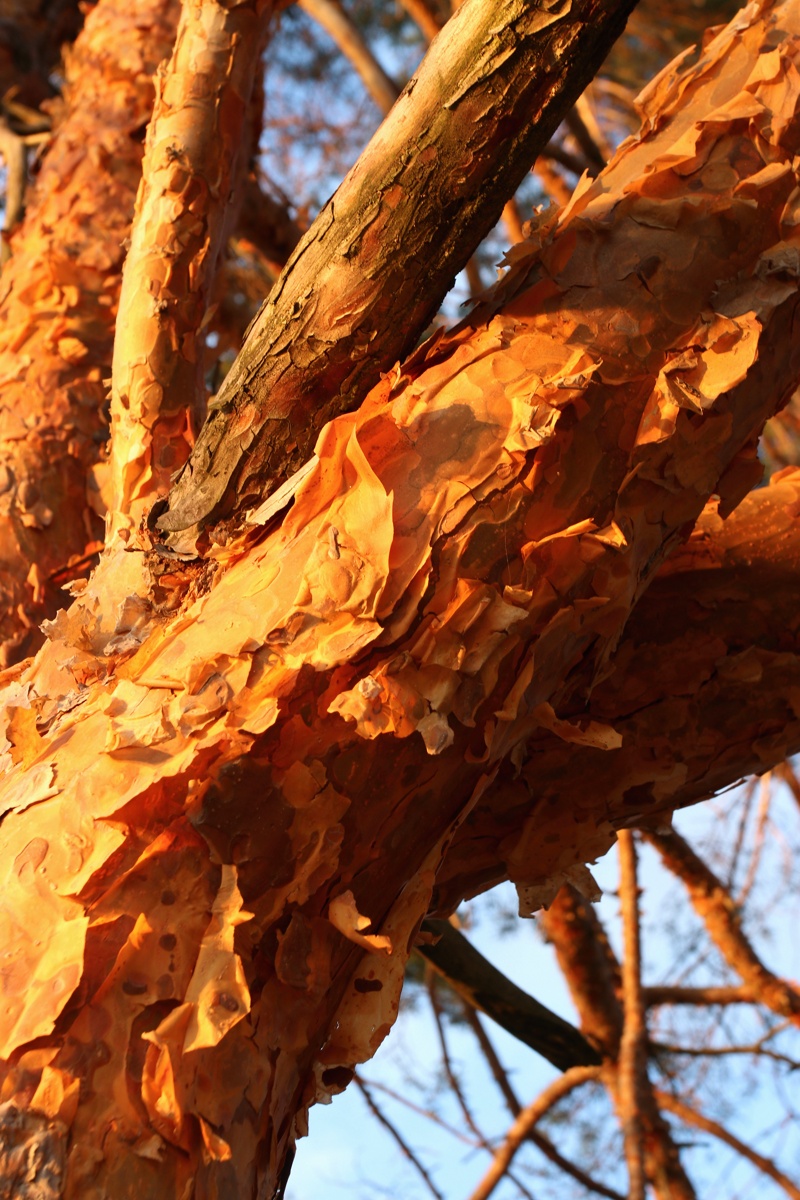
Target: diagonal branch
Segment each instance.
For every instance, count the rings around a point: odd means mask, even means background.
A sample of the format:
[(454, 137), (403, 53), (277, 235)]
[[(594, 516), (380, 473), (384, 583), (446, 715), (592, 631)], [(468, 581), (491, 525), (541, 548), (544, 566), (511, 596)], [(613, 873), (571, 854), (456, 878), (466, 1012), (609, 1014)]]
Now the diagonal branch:
[(666, 1092), (657, 1091), (656, 1095), (659, 1105), (664, 1109), (673, 1113), (686, 1125), (709, 1133), (733, 1149), (779, 1185), (792, 1200), (800, 1200), (800, 1187), (776, 1167), (773, 1161), (761, 1155), (739, 1139), (723, 1126)]
[(470, 1195), (469, 1200), (487, 1200), (506, 1174), (514, 1157), (538, 1122), (562, 1099), (576, 1088), (588, 1082), (594, 1082), (600, 1078), (601, 1067), (577, 1066), (571, 1068), (541, 1092), (532, 1103), (524, 1108), (509, 1129), (503, 1142), (496, 1152), (494, 1161), (478, 1185)]
[(419, 944), (416, 949), (467, 1004), (490, 1017), (508, 1032), (563, 1071), (577, 1065), (599, 1065), (600, 1059), (596, 1051), (575, 1027), (554, 1013), (518, 987), (479, 953), (464, 936), (447, 921), (428, 919), (423, 924), (424, 932), (436, 935), (436, 942)]
[[(506, 0), (488, 5), (479, 0), (467, 0), (438, 36), (400, 100), (297, 249), (254, 324), (239, 359), (226, 378), (193, 455), (158, 520), (159, 529), (176, 532), (243, 512), (306, 459), (325, 420), (359, 403), (371, 386), (412, 348), (436, 312), (453, 279), (497, 220), (542, 147), (593, 75), (622, 29), (635, 0), (610, 5), (600, 0), (583, 0), (541, 8)], [(194, 547), (195, 538), (188, 534), (172, 543)], [(310, 333), (300, 359), (293, 347)]]
[(355, 1081), (357, 1087), (361, 1092), (367, 1105), (374, 1116), (387, 1130), (402, 1152), (419, 1174), (431, 1195), (437, 1200), (444, 1200), (442, 1194), (435, 1186), (428, 1171), (409, 1146), (396, 1127), (381, 1110), (372, 1096), (371, 1092), (365, 1081), (356, 1076)]
[[(512, 1088), (507, 1073), (504, 1069), (475, 1009), (469, 1003), (463, 1002), (463, 1009), (466, 1022), (472, 1029), (491, 1072), (505, 1100), (512, 1117), (518, 1117), (522, 1111), (522, 1106)], [(620, 1193), (597, 1180), (561, 1154), (549, 1139), (535, 1128), (531, 1128), (527, 1138), (554, 1164), (589, 1191), (608, 1198), (608, 1200), (624, 1200)]]
[(710, 937), (730, 967), (739, 974), (745, 986), (767, 1007), (782, 1016), (791, 1016), (796, 1023), (800, 1018), (800, 992), (788, 982), (776, 976), (763, 964), (742, 927), (739, 909), (729, 891), (703, 860), (677, 831), (658, 831), (644, 830), (643, 835), (658, 851), (666, 867), (684, 883), (693, 907), (704, 923)]
[(123, 278), (112, 369), (111, 432), (108, 542), (127, 540), (146, 506), (168, 491), (170, 478), (187, 458), (205, 405), (202, 328), (226, 230), (226, 220), (245, 131), (245, 121), (266, 30), (275, 8), (273, 0), (254, 0), (229, 6), (214, 0), (184, 6), (173, 55), (162, 73), (146, 141), (143, 176)]
[(384, 114), (389, 113), (401, 91), (384, 70), (365, 41), (355, 23), (337, 0), (298, 0), (299, 6), (328, 33), (344, 56), (348, 59), (380, 111)]

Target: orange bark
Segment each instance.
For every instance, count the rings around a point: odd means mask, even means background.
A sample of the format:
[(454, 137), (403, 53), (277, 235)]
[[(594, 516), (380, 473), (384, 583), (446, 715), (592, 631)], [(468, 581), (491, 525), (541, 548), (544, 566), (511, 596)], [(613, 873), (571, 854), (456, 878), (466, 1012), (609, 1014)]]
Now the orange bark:
[[(715, 491), (728, 512), (756, 480), (753, 439), (798, 377), (800, 349), (791, 335), (797, 316), (800, 3), (753, 6), (706, 48), (697, 65), (661, 76), (644, 100), (644, 130), (560, 213), (545, 213), (490, 301), (458, 330), (428, 345), (374, 390), (360, 411), (324, 428), (312, 463), (290, 487), (249, 514), (251, 543), (220, 544), (207, 563), (174, 564), (173, 583), (149, 587), (143, 562), (136, 622), (109, 629), (96, 586), (48, 627), (50, 642), (31, 664), (6, 673), (0, 874), (6, 904), (0, 941), (8, 945), (0, 1033), (8, 1067), (0, 1099), (65, 1130), (65, 1197), (272, 1194), (310, 1103), (341, 1089), (390, 1028), (414, 931), (430, 905), (437, 871), (460, 823), (509, 763), (523, 766), (530, 738), (542, 728), (569, 744), (620, 745), (608, 721), (580, 727), (575, 714), (607, 667), (635, 602)], [(582, 825), (607, 836), (611, 821), (564, 801), (550, 831), (563, 850), (556, 874), (585, 851)], [(526, 902), (531, 878), (509, 852)], [(246, 440), (249, 429), (230, 415), (232, 436)], [(194, 458), (198, 484), (209, 463)]]
[[(671, 556), (632, 614), (606, 677), (593, 691), (587, 708), (578, 703), (565, 713), (579, 738), (591, 720), (618, 733), (622, 745), (609, 750), (564, 740), (542, 729), (529, 742), (521, 775), (505, 768), (459, 828), (438, 873), (435, 900), (440, 911), (449, 912), (462, 898), (510, 877), (526, 890), (531, 900), (547, 903), (562, 879), (574, 877), (574, 863), (600, 857), (613, 842), (615, 827), (633, 824), (711, 796), (738, 778), (767, 770), (800, 750), (800, 717), (796, 709), (800, 674), (800, 581), (795, 567), (800, 555), (800, 472), (787, 472), (769, 487), (752, 493), (726, 522), (720, 520), (715, 502), (708, 507), (688, 543)], [(565, 805), (573, 817), (569, 824), (562, 819)]]
[(156, 101), (146, 140), (143, 184), (138, 199), (130, 251), (126, 260), (114, 349), (111, 406), (111, 451), (109, 465), (110, 540), (120, 535), (126, 542), (147, 504), (168, 493), (170, 478), (187, 458), (205, 409), (202, 329), (224, 237), (238, 160), (241, 156), (247, 112), (268, 23), (276, 6), (272, 0), (256, 0), (228, 5), (220, 0), (208, 0), (184, 7), (172, 58), (158, 79)]
[(153, 72), (172, 44), (178, 12), (178, 0), (100, 0), (66, 60), (66, 90), (53, 138), (29, 198), (29, 214), (13, 240), (13, 259), (4, 267), (0, 289), (0, 626), (0, 662), (6, 666), (42, 642), (38, 624), (64, 602), (58, 586), (72, 576), (68, 563), (98, 545), (103, 532), (96, 489), (87, 500), (87, 475), (99, 459), (109, 432), (105, 406), (125, 240), (129, 232), (142, 155), (141, 134), (153, 108)]

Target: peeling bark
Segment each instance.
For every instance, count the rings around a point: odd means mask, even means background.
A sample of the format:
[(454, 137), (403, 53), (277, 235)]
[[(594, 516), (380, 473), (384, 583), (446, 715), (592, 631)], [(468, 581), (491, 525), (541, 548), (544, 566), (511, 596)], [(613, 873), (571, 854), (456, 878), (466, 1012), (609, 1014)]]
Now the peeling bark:
[[(475, 894), (508, 877), (531, 889), (530, 896), (546, 904), (574, 867), (576, 839), (583, 845), (578, 860), (600, 857), (614, 841), (616, 828), (648, 820), (708, 798), (737, 779), (769, 770), (800, 750), (800, 725), (796, 699), (800, 676), (800, 535), (796, 515), (800, 506), (800, 472), (787, 472), (768, 488), (752, 493), (724, 523), (712, 502), (688, 543), (673, 554), (632, 614), (606, 677), (593, 691), (587, 708), (575, 706), (564, 715), (585, 728), (591, 721), (617, 731), (622, 745), (610, 750), (567, 743), (546, 731), (537, 732), (527, 746), (528, 759), (519, 778), (506, 769), (461, 825), (438, 873), (435, 901), (438, 912), (450, 912), (466, 894)], [(562, 816), (566, 803), (575, 823), (565, 827)], [(592, 779), (592, 796), (587, 797), (585, 780)]]
[(80, 571), (68, 564), (100, 546), (103, 532), (97, 491), (87, 492), (87, 476), (100, 458), (108, 433), (105, 380), (110, 372), (115, 317), (124, 251), (140, 176), (142, 130), (153, 108), (153, 72), (171, 46), (177, 20), (178, 0), (100, 0), (66, 60), (66, 88), (61, 115), (29, 200), (28, 215), (13, 239), (13, 257), (3, 270), (0, 292), (0, 661), (6, 666), (41, 643), (38, 624), (64, 602), (59, 585)]
[[(589, 694), (606, 675), (635, 603), (715, 492), (727, 514), (757, 478), (752, 446), (765, 420), (788, 395), (798, 374), (797, 313), (800, 2), (752, 7), (708, 45), (696, 65), (664, 74), (643, 98), (644, 130), (560, 212), (543, 213), (531, 241), (511, 251), (509, 275), (465, 325), (428, 345), (375, 388), (359, 411), (324, 428), (314, 460), (285, 492), (249, 515), (256, 544), (218, 545), (211, 563), (172, 561), (173, 594), (163, 577), (131, 602), (140, 620), (102, 629), (102, 595), (88, 593), (48, 627), (50, 641), (32, 663), (6, 672), (0, 841), (5, 988), (0, 1007), (0, 1051), (8, 1061), (0, 1098), (69, 1126), (64, 1199), (188, 1194), (273, 1195), (311, 1103), (342, 1089), (393, 1024), (406, 959), (456, 831), (509, 764), (522, 767), (538, 731), (607, 754), (627, 747), (603, 716), (583, 721)], [(599, 794), (602, 817), (588, 810), (584, 788), (578, 801), (564, 800), (533, 848), (556, 847), (550, 877), (581, 861), (590, 835), (609, 838), (608, 797)], [(529, 908), (536, 898), (529, 825), (502, 851)], [(622, 807), (625, 821), (665, 801), (659, 763)], [(653, 1171), (681, 1182), (665, 1146)], [(231, 435), (247, 441), (248, 414), (229, 417)], [(750, 680), (748, 659), (721, 681)], [(722, 519), (711, 517), (712, 535), (726, 543)]]
[[(305, 461), (323, 424), (339, 412), (355, 407), (374, 383), (416, 344), (457, 274), (501, 215), (503, 207), (566, 112), (596, 72), (636, 0), (610, 5), (600, 0), (551, 0), (539, 7), (511, 0), (489, 6), (475, 0), (462, 6), (437, 39), (392, 112), (296, 250), (253, 325), (244, 349), (216, 398), (193, 455), (157, 522), (167, 532), (218, 522), (217, 540), (229, 540), (226, 517), (239, 516)], [(190, 532), (168, 539), (173, 548), (194, 549), (196, 539)]]
[(221, 247), (258, 63), (275, 6), (273, 0), (227, 3), (222, 0), (204, 0), (184, 7), (172, 58), (158, 77), (156, 100), (146, 142), (142, 186), (138, 197), (131, 246), (125, 266), (113, 358), (109, 474), (110, 527), (105, 540), (128, 539), (146, 506), (169, 491), (170, 479), (187, 459), (205, 408), (202, 329)]

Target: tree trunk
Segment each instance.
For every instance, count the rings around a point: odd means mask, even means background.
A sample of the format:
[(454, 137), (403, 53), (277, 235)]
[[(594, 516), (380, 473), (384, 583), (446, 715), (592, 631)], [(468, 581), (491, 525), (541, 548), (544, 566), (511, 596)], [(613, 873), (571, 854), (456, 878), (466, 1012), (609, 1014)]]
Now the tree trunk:
[[(271, 1196), (279, 1188), (310, 1104), (342, 1089), (392, 1026), (405, 964), (451, 848), (515, 768), (525, 768), (540, 733), (609, 754), (629, 752), (615, 723), (652, 742), (603, 795), (568, 794), (548, 806), (547, 838), (525, 804), (512, 809), (499, 852), (529, 909), (539, 898), (530, 888), (560, 879), (617, 825), (658, 810), (722, 777), (719, 753), (703, 765), (685, 720), (673, 764), (646, 719), (637, 726), (626, 701), (594, 715), (593, 687), (619, 667), (637, 685), (622, 639), (630, 612), (671, 551), (687, 537), (712, 493), (727, 515), (759, 476), (753, 446), (763, 423), (790, 394), (798, 375), (797, 313), (800, 2), (751, 7), (706, 47), (696, 65), (663, 74), (643, 98), (644, 129), (561, 211), (542, 214), (530, 240), (510, 252), (511, 270), (472, 317), (380, 381), (359, 410), (326, 426), (308, 469), (249, 516), (249, 536), (189, 562), (158, 550), (145, 559), (155, 576), (109, 630), (97, 584), (48, 626), (49, 641), (34, 661), (4, 672), (0, 943), (7, 947), (0, 1024), (5, 1122), (32, 1145), (48, 1126), (62, 1195), (72, 1197)], [(183, 475), (199, 489), (194, 519), (209, 515), (240, 461), (237, 504), (264, 465), (243, 455), (256, 414), (239, 406), (214, 423), (237, 448), (228, 476), (203, 449)], [(757, 641), (744, 657), (720, 635), (719, 704), (702, 707), (720, 749), (732, 735), (725, 699), (775, 665), (794, 670), (794, 646)], [(711, 565), (736, 557), (713, 515), (703, 525)], [(306, 324), (292, 342), (293, 362), (318, 351)], [(776, 537), (776, 570), (797, 561), (786, 538)], [(451, 870), (447, 904), (476, 886), (468, 871), (455, 886)], [(797, 501), (772, 495), (777, 530)], [(244, 361), (267, 354), (259, 325)], [(687, 635), (692, 663), (702, 658), (702, 637)], [(794, 682), (774, 702), (794, 713)], [(540, 878), (528, 863), (558, 849)], [(338, 404), (339, 383), (331, 379), (321, 403)], [(728, 761), (735, 774), (746, 756), (732, 745)], [(745, 554), (741, 587), (753, 589)]]
[(13, 239), (13, 257), (4, 268), (0, 285), (0, 592), (0, 662), (4, 667), (40, 645), (39, 624), (64, 602), (59, 586), (78, 572), (73, 563), (103, 544), (102, 505), (96, 486), (87, 490), (87, 476), (100, 460), (108, 434), (105, 378), (110, 374), (114, 328), (123, 260), (141, 171), (143, 130), (154, 106), (153, 72), (172, 47), (179, 7), (177, 0), (106, 0), (88, 16), (85, 28), (66, 60), (66, 88), (52, 140), (29, 198), (28, 216)]

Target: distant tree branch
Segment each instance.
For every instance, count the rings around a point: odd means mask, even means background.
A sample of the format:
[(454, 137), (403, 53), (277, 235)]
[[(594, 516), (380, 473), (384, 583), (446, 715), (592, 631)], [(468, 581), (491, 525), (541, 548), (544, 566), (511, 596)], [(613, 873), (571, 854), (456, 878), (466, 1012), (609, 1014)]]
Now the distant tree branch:
[(600, 1058), (596, 1051), (577, 1029), (515, 985), (472, 946), (468, 939), (447, 921), (428, 919), (423, 924), (423, 930), (436, 936), (438, 941), (417, 946), (417, 950), (463, 1000), (491, 1018), (513, 1035), (563, 1071), (573, 1066), (599, 1064)]
[(719, 1123), (702, 1114), (692, 1107), (666, 1092), (660, 1090), (655, 1093), (659, 1105), (676, 1116), (686, 1125), (709, 1133), (730, 1147), (774, 1181), (794, 1200), (800, 1200), (800, 1188), (775, 1166), (774, 1162), (760, 1154), (739, 1139)]
[(631, 830), (621, 830), (618, 837), (620, 872), (619, 889), (622, 919), (624, 953), (622, 963), (623, 1024), (617, 1063), (618, 1113), (622, 1129), (628, 1173), (628, 1200), (645, 1200), (646, 1181), (645, 1174), (644, 1132), (642, 1122), (642, 1112), (647, 1085), (647, 1032), (641, 990), (641, 963), (636, 850)]
[[(508, 1077), (475, 1009), (469, 1004), (462, 1001), (465, 1020), (473, 1031), (489, 1068), (505, 1100), (510, 1113), (515, 1119), (522, 1111), (522, 1106), (512, 1088)], [(549, 1139), (536, 1128), (531, 1128), (527, 1138), (555, 1165), (588, 1190), (611, 1200), (627, 1200), (619, 1192), (603, 1184), (564, 1156)]]
[(390, 110), (400, 94), (400, 90), (380, 64), (353, 21), (337, 0), (298, 0), (299, 5), (333, 40), (339, 49), (355, 69), (368, 92), (381, 112), (385, 114)]
[(509, 1165), (535, 1125), (562, 1099), (577, 1087), (600, 1078), (601, 1067), (577, 1066), (571, 1068), (541, 1092), (534, 1101), (523, 1109), (510, 1128), (503, 1142), (496, 1152), (494, 1161), (480, 1183), (470, 1195), (469, 1200), (487, 1200), (507, 1172)]
[(643, 989), (644, 1001), (648, 1007), (672, 1005), (684, 1005), (704, 1007), (717, 1005), (724, 1006), (736, 1004), (755, 1004), (760, 1001), (755, 989), (748, 987), (687, 987), (668, 985), (651, 985)]
[(730, 893), (723, 883), (677, 831), (644, 830), (642, 836), (657, 849), (666, 867), (684, 883), (693, 907), (704, 923), (710, 937), (728, 964), (766, 1007), (783, 1016), (789, 1015), (796, 1023), (800, 1018), (800, 993), (788, 982), (777, 977), (764, 966), (742, 927), (740, 912)]
[(357, 1076), (354, 1081), (361, 1092), (368, 1107), (380, 1124), (384, 1126), (395, 1141), (403, 1154), (410, 1162), (422, 1179), (431, 1195), (437, 1200), (444, 1200), (442, 1193), (436, 1188), (427, 1170), (402, 1136), (394, 1124), (390, 1121), (377, 1104), (371, 1094), (370, 1090), (364, 1080)]

